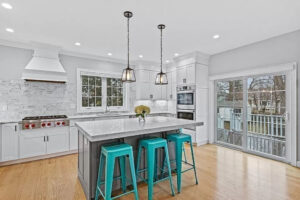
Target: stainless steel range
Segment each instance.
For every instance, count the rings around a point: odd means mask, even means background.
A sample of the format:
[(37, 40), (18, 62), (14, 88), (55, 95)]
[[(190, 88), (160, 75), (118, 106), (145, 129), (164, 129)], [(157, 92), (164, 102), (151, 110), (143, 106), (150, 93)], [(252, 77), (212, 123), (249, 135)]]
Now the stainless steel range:
[(69, 120), (66, 115), (54, 115), (52, 116), (41, 116), (27, 117), (23, 118), (22, 123), (22, 128), (23, 130), (30, 129), (46, 128), (59, 127), (69, 126)]

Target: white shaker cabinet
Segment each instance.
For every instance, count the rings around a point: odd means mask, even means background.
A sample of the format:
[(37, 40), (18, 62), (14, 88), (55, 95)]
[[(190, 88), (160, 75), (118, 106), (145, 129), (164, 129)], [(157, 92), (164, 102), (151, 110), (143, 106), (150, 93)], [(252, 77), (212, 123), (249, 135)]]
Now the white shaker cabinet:
[(38, 156), (48, 154), (61, 152), (68, 151), (69, 149), (69, 127), (57, 127), (55, 128), (51, 128), (27, 130), (22, 130), (20, 136), (20, 157), (23, 158)]
[(179, 85), (186, 84), (186, 67), (181, 67), (177, 69), (177, 84)]
[(137, 69), (136, 72), (136, 99), (139, 100), (166, 100), (167, 98), (167, 86), (155, 85), (155, 79), (158, 72), (158, 71), (149, 70), (145, 69)]
[(41, 129), (37, 129), (33, 130), (22, 130), (20, 136), (20, 156), (21, 158), (25, 158), (42, 155), (46, 154), (46, 137), (42, 131), (41, 133)]
[(19, 131), (19, 127), (17, 123), (11, 123), (7, 124), (3, 124), (1, 127), (1, 132), (0, 137), (1, 147), (0, 151), (1, 153), (0, 157), (0, 161), (5, 161), (14, 160), (18, 159), (19, 156), (18, 155), (19, 148), (18, 144), (19, 140), (18, 139)]
[(139, 82), (138, 84), (137, 82), (136, 91), (136, 98), (139, 100), (147, 100), (151, 98), (150, 95), (150, 84), (146, 82)]
[(77, 127), (70, 127), (70, 150), (74, 150), (78, 149), (78, 131)]
[(176, 71), (170, 71), (172, 72), (167, 72), (168, 84), (166, 87), (167, 93), (166, 98), (169, 100), (176, 100), (176, 85), (177, 87), (176, 78)]
[(58, 127), (60, 128), (55, 128), (55, 131), (48, 132), (46, 137), (47, 153), (48, 154), (61, 152), (68, 151), (69, 149), (69, 136), (68, 131), (69, 133), (69, 127)]
[(195, 64), (192, 64), (188, 65), (180, 67), (177, 68), (177, 84), (180, 85), (186, 84), (187, 85), (191, 85), (196, 83), (196, 75)]

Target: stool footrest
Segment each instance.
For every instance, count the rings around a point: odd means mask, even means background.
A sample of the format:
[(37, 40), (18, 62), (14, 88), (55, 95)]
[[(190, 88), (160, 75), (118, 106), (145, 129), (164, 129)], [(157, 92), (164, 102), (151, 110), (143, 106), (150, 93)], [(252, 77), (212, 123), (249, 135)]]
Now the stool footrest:
[[(126, 192), (119, 195), (111, 198), (112, 200), (120, 197), (134, 192), (134, 190), (133, 190)], [(97, 186), (97, 188), (102, 196), (103, 197), (105, 197), (101, 189)]]
[(119, 195), (111, 198), (112, 200), (115, 199), (116, 199), (123, 196), (134, 192), (134, 190), (133, 190), (126, 192)]
[(171, 179), (169, 178), (171, 177), (167, 177), (160, 179), (152, 183), (155, 184), (156, 184), (165, 180)]

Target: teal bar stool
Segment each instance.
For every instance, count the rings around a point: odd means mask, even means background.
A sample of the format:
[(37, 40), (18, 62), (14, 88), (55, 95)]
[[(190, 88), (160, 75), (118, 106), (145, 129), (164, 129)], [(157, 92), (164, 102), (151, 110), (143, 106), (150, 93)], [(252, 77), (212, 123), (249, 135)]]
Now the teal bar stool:
[[(96, 189), (95, 200), (98, 200), (100, 195), (106, 200), (110, 200), (115, 199), (128, 194), (133, 193), (135, 194), (135, 199), (138, 200), (138, 195), (134, 163), (133, 153), (132, 146), (125, 144), (118, 144), (107, 146), (102, 146), (101, 149), (99, 169)], [(129, 162), (132, 179), (133, 190), (126, 192), (126, 159), (127, 155), (129, 158)], [(113, 180), (117, 180), (121, 179), (123, 193), (115, 197), (111, 197)], [(114, 171), (115, 159), (117, 158), (119, 159), (121, 176), (117, 177), (113, 177)], [(101, 182), (101, 178), (103, 171), (104, 163), (106, 164), (105, 171), (105, 180)], [(105, 184), (105, 196), (100, 187), (103, 184)]]
[[(151, 139), (144, 139), (139, 142), (138, 153), (136, 171), (137, 177), (140, 178), (148, 184), (148, 200), (152, 200), (153, 192), (153, 185), (159, 182), (169, 179), (172, 195), (172, 196), (176, 195), (174, 193), (174, 189), (172, 181), (171, 170), (168, 151), (167, 140), (166, 140), (162, 138), (153, 138)], [(158, 148), (164, 148), (165, 155), (165, 159), (167, 163), (168, 171), (168, 176), (159, 180), (157, 180), (157, 152)], [(143, 147), (147, 152), (147, 168), (143, 169), (139, 169), (141, 154)], [(140, 176), (139, 174), (144, 171), (148, 171), (148, 175), (147, 180)]]
[[(174, 160), (169, 161), (172, 162), (176, 162), (177, 185), (177, 190), (179, 194), (181, 191), (181, 177), (182, 173), (186, 172), (190, 170), (194, 170), (195, 180), (196, 180), (196, 184), (198, 184), (195, 162), (193, 148), (191, 136), (187, 134), (182, 133), (182, 129), (180, 129), (180, 133), (171, 134), (167, 135), (167, 138), (168, 142), (174, 142), (175, 144), (175, 151), (176, 159)], [(184, 146), (184, 142), (185, 144), (186, 142), (190, 144), (191, 151), (192, 157), (192, 164), (187, 162)], [(188, 165), (192, 167), (187, 169), (183, 171), (182, 170), (182, 162), (183, 162)], [(165, 162), (164, 160), (161, 174), (164, 174)], [(184, 153), (184, 157), (185, 159), (186, 160), (182, 161), (182, 153)]]

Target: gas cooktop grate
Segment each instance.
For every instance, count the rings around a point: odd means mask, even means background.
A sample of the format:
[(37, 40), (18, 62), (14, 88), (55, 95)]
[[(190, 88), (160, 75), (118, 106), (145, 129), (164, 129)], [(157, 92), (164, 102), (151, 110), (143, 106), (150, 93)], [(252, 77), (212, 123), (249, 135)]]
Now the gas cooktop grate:
[(68, 117), (65, 115), (53, 115), (51, 116), (38, 116), (26, 117), (22, 119), (25, 120), (36, 120), (51, 119), (64, 119)]

